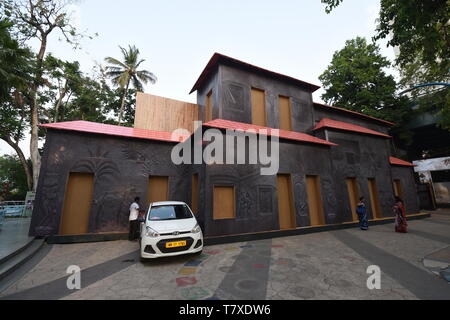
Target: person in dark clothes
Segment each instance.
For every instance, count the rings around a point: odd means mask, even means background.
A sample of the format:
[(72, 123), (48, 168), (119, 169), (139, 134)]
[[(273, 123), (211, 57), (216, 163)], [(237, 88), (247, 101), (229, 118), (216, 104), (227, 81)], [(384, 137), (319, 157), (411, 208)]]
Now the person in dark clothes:
[(364, 197), (361, 197), (356, 209), (357, 215), (358, 213), (359, 223), (360, 229), (365, 231), (368, 230), (368, 225), (367, 212), (366, 208), (365, 201)]
[(139, 204), (140, 198), (136, 197), (130, 207), (129, 212), (130, 210), (129, 219), (129, 241), (133, 241), (137, 239), (139, 224), (140, 224), (138, 219), (139, 215)]
[(407, 233), (408, 231), (408, 224), (406, 218), (406, 210), (403, 201), (400, 197), (396, 196), (395, 199), (395, 203), (393, 207), (393, 210), (396, 218), (395, 221), (395, 231), (401, 233)]

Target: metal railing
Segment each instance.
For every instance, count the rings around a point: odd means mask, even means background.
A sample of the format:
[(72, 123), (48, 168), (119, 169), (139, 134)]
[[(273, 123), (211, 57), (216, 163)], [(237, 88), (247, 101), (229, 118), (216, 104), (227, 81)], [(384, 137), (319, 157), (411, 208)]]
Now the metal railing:
[(0, 202), (0, 221), (5, 218), (26, 218), (31, 217), (32, 212), (33, 208), (33, 204), (34, 203), (30, 202), (26, 204), (25, 201), (3, 201), (5, 202)]

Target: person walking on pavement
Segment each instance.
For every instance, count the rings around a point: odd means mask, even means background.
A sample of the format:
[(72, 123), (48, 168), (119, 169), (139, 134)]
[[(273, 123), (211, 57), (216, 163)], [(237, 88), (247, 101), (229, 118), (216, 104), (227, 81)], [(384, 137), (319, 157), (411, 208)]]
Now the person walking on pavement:
[(356, 211), (358, 216), (360, 229), (365, 231), (368, 230), (368, 224), (367, 213), (366, 208), (365, 201), (364, 197), (360, 197), (359, 202), (357, 205), (357, 207)]
[(129, 219), (129, 240), (132, 241), (136, 240), (137, 238), (139, 223), (138, 216), (139, 218), (139, 205), (140, 197), (135, 197), (134, 202), (130, 205), (129, 212), (130, 210)]
[(395, 231), (401, 233), (408, 233), (407, 228), (408, 226), (406, 218), (406, 210), (403, 201), (400, 197), (396, 196), (395, 199), (395, 203), (393, 207), (393, 210), (396, 218), (395, 221)]

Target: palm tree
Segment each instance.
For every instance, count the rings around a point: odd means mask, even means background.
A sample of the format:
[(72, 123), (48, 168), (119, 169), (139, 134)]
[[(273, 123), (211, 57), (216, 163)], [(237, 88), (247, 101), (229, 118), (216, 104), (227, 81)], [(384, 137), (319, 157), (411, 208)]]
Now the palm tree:
[(131, 84), (138, 91), (143, 91), (143, 84), (151, 83), (155, 83), (157, 79), (155, 75), (149, 71), (145, 70), (138, 70), (139, 66), (146, 60), (143, 59), (139, 60), (139, 50), (134, 46), (129, 46), (128, 50), (119, 46), (123, 55), (123, 62), (111, 57), (105, 58), (105, 61), (111, 65), (106, 67), (106, 75), (111, 78), (112, 83), (124, 90), (121, 100), (121, 104), (119, 116), (118, 124), (121, 125), (123, 117), (125, 101), (127, 95)]

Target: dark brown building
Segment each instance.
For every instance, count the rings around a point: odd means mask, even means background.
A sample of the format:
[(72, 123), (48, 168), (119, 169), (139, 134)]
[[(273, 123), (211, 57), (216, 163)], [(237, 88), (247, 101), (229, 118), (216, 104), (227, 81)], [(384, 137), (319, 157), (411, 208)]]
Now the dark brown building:
[[(388, 133), (392, 123), (347, 110), (312, 102), (312, 93), (320, 87), (215, 53), (191, 91), (197, 91), (197, 105), (190, 104), (148, 95), (138, 94), (135, 128), (126, 128), (80, 121), (45, 125), (48, 129), (30, 234), (38, 236), (121, 232), (127, 229), (129, 204), (135, 196), (140, 196), (143, 203), (162, 200), (177, 200), (189, 203), (201, 222), (205, 236), (214, 236), (271, 231), (356, 221), (355, 208), (358, 196), (365, 196), (370, 217), (376, 219), (392, 216), (391, 207), (396, 193), (404, 198), (408, 213), (418, 213), (419, 207), (411, 163), (390, 157), (391, 138)], [(268, 129), (268, 140), (277, 137), (280, 157), (278, 174), (261, 175), (262, 164), (229, 164), (207, 163), (175, 165), (171, 159), (172, 148), (186, 137), (192, 149), (199, 146), (204, 150), (208, 144), (192, 135), (173, 136), (170, 132), (179, 127), (184, 127), (191, 133), (201, 134), (212, 128), (226, 134), (226, 130)], [(186, 126), (196, 120), (204, 121), (202, 127)], [(252, 150), (248, 149), (246, 158), (250, 157)], [(231, 152), (228, 146), (225, 153)]]

